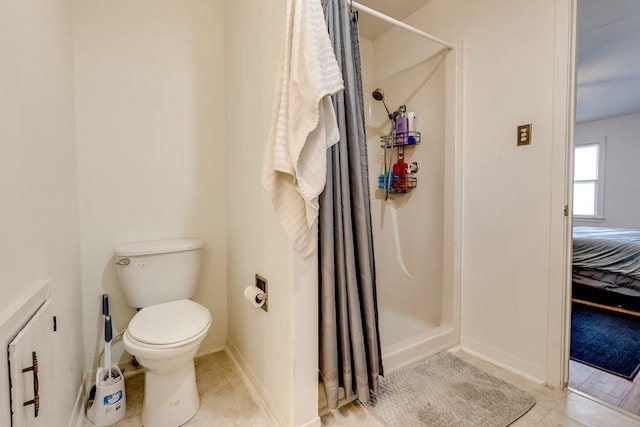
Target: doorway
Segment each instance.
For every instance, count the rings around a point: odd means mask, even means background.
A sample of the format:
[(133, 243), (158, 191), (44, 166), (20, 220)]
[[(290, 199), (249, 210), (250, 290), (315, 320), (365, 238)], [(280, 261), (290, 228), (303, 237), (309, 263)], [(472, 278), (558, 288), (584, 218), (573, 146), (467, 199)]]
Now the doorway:
[[(640, 272), (636, 278), (635, 271), (613, 271), (603, 264), (596, 265), (590, 262), (586, 252), (588, 241), (582, 237), (604, 239), (603, 233), (618, 233), (610, 230), (640, 230), (640, 205), (637, 201), (636, 167), (628, 168), (626, 159), (640, 157), (640, 144), (635, 136), (640, 129), (640, 55), (640, 3), (633, 0), (614, 0), (607, 2), (596, 0), (577, 0), (576, 69), (576, 118), (573, 146), (574, 165), (571, 176), (574, 181), (573, 224), (574, 247), (572, 283), (573, 317), (572, 336), (577, 337), (583, 321), (582, 314), (586, 312), (583, 319), (599, 319), (601, 326), (610, 317), (629, 318), (633, 328), (634, 316), (640, 330), (640, 292), (635, 295), (634, 286), (640, 286)], [(576, 349), (580, 344), (572, 342), (572, 359), (569, 363), (569, 388), (640, 416), (640, 376), (615, 374), (605, 371), (608, 367), (586, 362)], [(616, 332), (617, 327), (610, 327), (604, 331)]]

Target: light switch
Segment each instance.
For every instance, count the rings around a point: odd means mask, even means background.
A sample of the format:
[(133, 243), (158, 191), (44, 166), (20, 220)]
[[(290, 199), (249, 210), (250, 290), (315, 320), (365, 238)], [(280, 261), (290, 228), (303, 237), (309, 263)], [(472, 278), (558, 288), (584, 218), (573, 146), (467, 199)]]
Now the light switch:
[(531, 144), (531, 131), (532, 125), (531, 123), (522, 125), (517, 126), (517, 146), (527, 145)]

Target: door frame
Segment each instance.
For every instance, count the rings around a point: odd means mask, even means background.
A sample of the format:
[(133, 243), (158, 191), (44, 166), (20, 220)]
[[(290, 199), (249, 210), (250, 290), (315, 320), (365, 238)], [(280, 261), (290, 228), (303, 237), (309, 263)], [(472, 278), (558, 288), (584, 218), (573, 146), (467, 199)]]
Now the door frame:
[(556, 13), (553, 102), (552, 119), (553, 126), (552, 135), (553, 140), (551, 158), (551, 200), (549, 248), (549, 291), (547, 343), (547, 385), (562, 390), (568, 386), (569, 368), (571, 297), (572, 213), (572, 202), (573, 139), (575, 122), (576, 65), (576, 44), (577, 0), (555, 0)]

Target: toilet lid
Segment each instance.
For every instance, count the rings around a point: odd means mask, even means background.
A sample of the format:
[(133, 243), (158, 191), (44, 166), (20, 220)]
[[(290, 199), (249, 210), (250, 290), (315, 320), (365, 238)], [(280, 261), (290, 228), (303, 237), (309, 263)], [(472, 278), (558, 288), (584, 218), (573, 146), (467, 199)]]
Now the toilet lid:
[(208, 309), (201, 305), (190, 300), (180, 300), (171, 302), (145, 307), (134, 316), (130, 322), (127, 329), (130, 336), (137, 341), (155, 345), (176, 343), (190, 339), (209, 327), (211, 319)]

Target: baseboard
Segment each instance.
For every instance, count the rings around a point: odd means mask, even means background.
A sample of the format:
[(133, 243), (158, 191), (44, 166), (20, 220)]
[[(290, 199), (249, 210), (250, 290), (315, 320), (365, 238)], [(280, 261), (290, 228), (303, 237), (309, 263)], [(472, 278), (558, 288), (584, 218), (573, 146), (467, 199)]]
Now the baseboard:
[(85, 412), (85, 396), (83, 384), (79, 385), (77, 393), (73, 411), (70, 419), (68, 425), (70, 427), (82, 427), (84, 422)]
[[(319, 406), (318, 411), (319, 417), (325, 416), (333, 411), (338, 410), (338, 411), (345, 406), (358, 400), (355, 396), (353, 398), (347, 399), (344, 398), (343, 388), (340, 388), (340, 399), (339, 397), (337, 408), (333, 409), (328, 408), (326, 403), (321, 406)], [(322, 384), (319, 385), (322, 387)]]
[(277, 411), (277, 406), (272, 400), (269, 394), (252, 370), (236, 346), (231, 340), (227, 340), (225, 350), (235, 367), (242, 381), (246, 388), (266, 417), (271, 421), (272, 425), (281, 426), (285, 426), (289, 424), (286, 418)]
[(322, 427), (322, 425), (320, 417), (319, 416), (314, 419), (307, 422), (299, 426), (300, 427)]
[(385, 349), (384, 348), (382, 356), (385, 374), (389, 374), (413, 363), (429, 355), (437, 353), (441, 351), (447, 350), (458, 344), (457, 336), (454, 330), (451, 326), (443, 324), (430, 331), (418, 340), (414, 339), (407, 340)]
[(505, 353), (497, 349), (477, 342), (473, 340), (463, 338), (461, 345), (462, 350), (470, 354), (523, 377), (530, 381), (539, 384), (546, 384), (546, 372), (544, 368)]
[(220, 351), (224, 351), (227, 338), (226, 334), (221, 336), (207, 337), (203, 341), (200, 346), (198, 355), (196, 357), (217, 352)]

